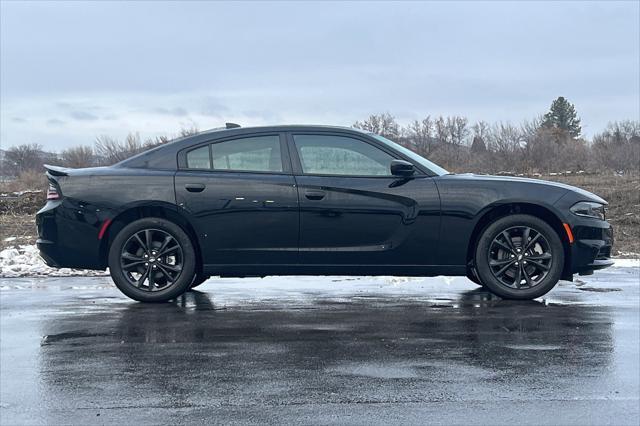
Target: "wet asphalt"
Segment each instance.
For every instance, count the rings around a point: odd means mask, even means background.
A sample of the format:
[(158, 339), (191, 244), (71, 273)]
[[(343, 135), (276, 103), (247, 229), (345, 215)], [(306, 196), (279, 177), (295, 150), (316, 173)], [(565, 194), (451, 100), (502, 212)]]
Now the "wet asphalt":
[(147, 305), (128, 300), (105, 278), (0, 279), (0, 424), (236, 424), (259, 423), (316, 424), (639, 424), (639, 329), (640, 301), (638, 268), (612, 268), (577, 283), (564, 282), (544, 299), (528, 302), (503, 301), (461, 278), (434, 278), (430, 279), (269, 277), (265, 279), (213, 280), (169, 304)]

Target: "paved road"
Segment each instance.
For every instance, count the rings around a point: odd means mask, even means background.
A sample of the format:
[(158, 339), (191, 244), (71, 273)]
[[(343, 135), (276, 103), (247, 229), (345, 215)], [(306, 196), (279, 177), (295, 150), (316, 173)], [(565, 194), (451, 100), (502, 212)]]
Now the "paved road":
[(639, 424), (639, 268), (613, 268), (577, 283), (564, 283), (543, 300), (528, 302), (501, 301), (462, 279), (312, 278), (299, 277), (210, 281), (171, 304), (145, 305), (127, 300), (104, 278), (34, 279), (0, 279), (1, 333), (0, 420), (1, 424), (186, 423), (331, 423), (376, 424), (389, 422), (447, 424)]

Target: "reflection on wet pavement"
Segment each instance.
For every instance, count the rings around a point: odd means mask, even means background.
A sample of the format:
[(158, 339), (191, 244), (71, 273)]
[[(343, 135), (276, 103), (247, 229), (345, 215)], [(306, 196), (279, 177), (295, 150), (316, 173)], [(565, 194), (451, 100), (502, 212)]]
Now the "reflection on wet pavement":
[(583, 284), (564, 283), (544, 300), (518, 302), (502, 300), (462, 279), (322, 278), (300, 277), (212, 281), (166, 305), (139, 304), (123, 298), (105, 279), (2, 280), (2, 423), (87, 423), (99, 417), (101, 422), (187, 423), (208, 421), (248, 423), (264, 421), (302, 423), (382, 423), (390, 421), (410, 423), (638, 423), (638, 269), (616, 267), (607, 275), (588, 277)]

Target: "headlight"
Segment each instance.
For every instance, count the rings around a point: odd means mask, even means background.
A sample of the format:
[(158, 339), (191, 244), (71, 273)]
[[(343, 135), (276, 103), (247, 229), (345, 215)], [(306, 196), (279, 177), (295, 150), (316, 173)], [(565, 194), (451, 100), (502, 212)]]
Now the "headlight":
[(571, 212), (579, 216), (591, 217), (603, 220), (605, 220), (605, 206), (602, 204), (594, 202), (578, 202), (570, 208)]

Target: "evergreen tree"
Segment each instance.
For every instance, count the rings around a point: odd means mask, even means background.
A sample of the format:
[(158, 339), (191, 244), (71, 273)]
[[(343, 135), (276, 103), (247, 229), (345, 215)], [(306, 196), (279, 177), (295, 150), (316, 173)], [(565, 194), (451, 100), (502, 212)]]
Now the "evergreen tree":
[(574, 105), (561, 96), (552, 102), (549, 112), (544, 117), (543, 125), (547, 127), (558, 128), (566, 131), (574, 138), (579, 137), (581, 132), (580, 120), (577, 115)]
[(470, 149), (472, 153), (477, 154), (481, 154), (486, 152), (487, 150), (486, 145), (483, 138), (481, 136), (477, 135), (473, 137), (473, 140)]

